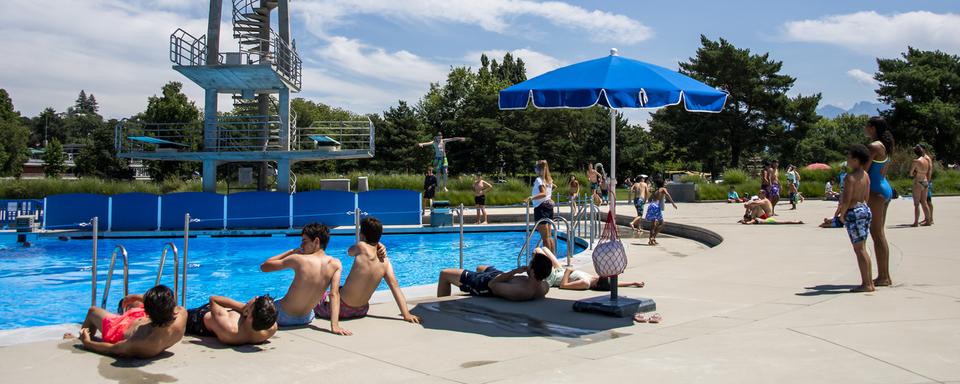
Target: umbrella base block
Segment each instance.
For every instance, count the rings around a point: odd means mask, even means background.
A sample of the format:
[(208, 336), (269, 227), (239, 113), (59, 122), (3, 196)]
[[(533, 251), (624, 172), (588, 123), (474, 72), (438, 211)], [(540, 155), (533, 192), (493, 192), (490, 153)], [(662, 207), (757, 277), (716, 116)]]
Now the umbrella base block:
[(573, 303), (573, 307), (574, 311), (601, 314), (616, 317), (630, 317), (639, 312), (648, 312), (656, 310), (656, 304), (654, 300), (647, 298), (630, 298), (623, 296), (619, 296), (617, 300), (611, 300), (610, 295), (606, 295), (597, 297), (579, 300)]

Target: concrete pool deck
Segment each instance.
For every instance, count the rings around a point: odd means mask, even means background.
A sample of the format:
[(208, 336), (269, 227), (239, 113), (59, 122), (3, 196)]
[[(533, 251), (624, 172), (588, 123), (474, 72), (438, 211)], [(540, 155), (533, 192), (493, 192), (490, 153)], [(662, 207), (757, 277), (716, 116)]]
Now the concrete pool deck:
[(78, 350), (72, 341), (45, 341), (0, 348), (0, 378), (5, 382), (320, 382), (484, 383), (489, 382), (705, 382), (851, 382), (906, 383), (960, 382), (960, 255), (952, 246), (960, 225), (960, 198), (936, 198), (937, 225), (925, 228), (903, 227), (912, 220), (913, 207), (909, 200), (892, 201), (887, 222), (894, 286), (869, 294), (842, 293), (859, 280), (856, 264), (844, 229), (818, 229), (819, 220), (833, 213), (834, 202), (809, 201), (793, 212), (780, 205), (781, 219), (803, 219), (806, 226), (743, 226), (735, 223), (743, 211), (739, 206), (719, 203), (687, 204), (666, 211), (666, 220), (710, 229), (725, 239), (714, 249), (685, 239), (662, 238), (663, 247), (646, 247), (645, 240), (625, 239), (631, 264), (622, 279), (646, 281), (645, 289), (622, 288), (621, 294), (654, 298), (665, 321), (660, 324), (635, 324), (631, 321), (572, 312), (572, 301), (599, 293), (552, 290), (544, 301), (512, 303), (480, 298), (456, 297), (437, 300), (429, 290), (409, 299), (424, 322), (422, 327), (398, 321), (396, 306), (388, 302), (371, 306), (371, 317), (343, 323), (356, 335), (342, 338), (325, 331), (329, 324), (316, 320), (310, 328), (282, 331), (266, 345), (230, 349), (211, 341), (188, 337), (159, 358), (151, 360), (119, 360)]

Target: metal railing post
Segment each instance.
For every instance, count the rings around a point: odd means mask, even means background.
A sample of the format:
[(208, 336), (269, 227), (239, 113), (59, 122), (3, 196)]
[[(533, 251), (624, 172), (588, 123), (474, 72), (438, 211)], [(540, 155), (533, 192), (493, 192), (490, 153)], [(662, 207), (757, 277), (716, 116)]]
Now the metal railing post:
[(106, 281), (105, 282), (105, 287), (103, 297), (101, 301), (101, 308), (106, 309), (107, 301), (109, 297), (109, 292), (112, 281), (116, 258), (119, 251), (122, 258), (124, 275), (123, 290), (123, 297), (125, 297), (129, 294), (128, 277), (128, 254), (125, 248), (121, 245), (116, 245), (111, 256), (111, 260)]
[(182, 285), (180, 293), (181, 295), (181, 306), (186, 307), (187, 276), (188, 264), (189, 233), (190, 220), (190, 214), (186, 212), (184, 222), (184, 249), (182, 257), (183, 261), (182, 264)]
[[(528, 243), (532, 230), (530, 226), (530, 216), (531, 202), (527, 201), (525, 203), (525, 233)], [(524, 244), (524, 248), (529, 248), (529, 244)]]
[(161, 258), (157, 275), (155, 282), (155, 286), (160, 284), (163, 273), (163, 269), (165, 265), (165, 260), (169, 250), (173, 250), (174, 260), (174, 269), (173, 267), (174, 284), (173, 291), (175, 299), (178, 295), (179, 291), (179, 259), (178, 250), (173, 242), (167, 242), (164, 246), (161, 256)]
[(461, 203), (459, 209), (460, 220), (459, 241), (459, 268), (463, 270), (464, 260), (464, 256), (463, 252), (464, 244), (464, 204)]
[(355, 208), (354, 214), (355, 228), (355, 242), (359, 243), (360, 241), (360, 227), (359, 229), (360, 221), (360, 212), (359, 208)]
[(589, 221), (590, 225), (590, 249), (593, 249), (593, 239), (595, 234), (594, 229), (595, 231), (595, 223), (594, 216), (596, 215), (597, 207), (594, 203), (593, 196), (590, 196), (590, 217)]
[(92, 287), (91, 306), (96, 306), (97, 292), (97, 279), (98, 247), (98, 217), (93, 217), (91, 221), (93, 226), (92, 237)]

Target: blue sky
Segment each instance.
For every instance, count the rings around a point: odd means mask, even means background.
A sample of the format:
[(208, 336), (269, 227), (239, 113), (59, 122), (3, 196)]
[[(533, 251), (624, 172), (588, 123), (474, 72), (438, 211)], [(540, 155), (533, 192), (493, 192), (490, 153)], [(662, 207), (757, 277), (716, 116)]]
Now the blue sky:
[[(792, 94), (822, 92), (824, 103), (848, 107), (858, 101), (876, 99), (870, 77), (876, 69), (875, 57), (893, 57), (910, 45), (960, 54), (960, 3), (952, 1), (687, 1), (679, 2), (490, 0), (486, 1), (432, 0), (333, 0), (321, 1), (297, 0), (292, 3), (294, 36), (305, 65), (302, 97), (360, 112), (379, 112), (402, 99), (415, 103), (432, 81), (441, 81), (451, 65), (477, 65), (480, 51), (498, 56), (509, 50), (526, 60), (533, 75), (562, 65), (605, 55), (611, 47), (618, 47), (620, 54), (672, 68), (695, 53), (701, 33), (713, 39), (724, 37), (737, 46), (767, 53), (784, 63), (783, 72), (798, 78)], [(169, 34), (179, 26), (195, 34), (204, 34), (207, 3), (203, 0), (8, 0), (10, 13), (22, 16), (0, 26), (0, 33), (10, 38), (7, 52), (19, 52), (0, 61), (0, 86), (11, 92), (17, 109), (30, 116), (49, 105), (61, 111), (70, 105), (81, 87), (97, 96), (105, 117), (125, 117), (144, 109), (147, 99), (169, 80), (188, 82), (184, 90), (195, 100), (202, 101), (200, 89), (172, 70), (167, 55)], [(224, 32), (222, 42), (225, 52), (235, 46)], [(224, 24), (229, 29), (229, 13), (224, 10)], [(642, 114), (629, 114), (635, 119), (642, 119)]]

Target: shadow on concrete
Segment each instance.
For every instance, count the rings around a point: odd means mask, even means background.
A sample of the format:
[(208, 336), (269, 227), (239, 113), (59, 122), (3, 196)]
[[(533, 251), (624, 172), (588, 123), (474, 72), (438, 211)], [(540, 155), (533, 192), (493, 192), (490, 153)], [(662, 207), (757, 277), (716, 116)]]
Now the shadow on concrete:
[(572, 308), (574, 301), (550, 298), (529, 302), (510, 302), (494, 298), (476, 297), (468, 297), (458, 300), (444, 300), (419, 303), (411, 312), (422, 318), (422, 326), (426, 328), (478, 334), (495, 337), (552, 337), (576, 339), (588, 335), (632, 325), (632, 318), (620, 318), (574, 312)]
[[(258, 345), (247, 344), (245, 345), (228, 345), (221, 342), (216, 337), (196, 337), (192, 340), (188, 341), (188, 343), (210, 349), (219, 350), (231, 349), (240, 353), (255, 353), (265, 350)], [(268, 341), (259, 345), (269, 344), (269, 341)]]
[(112, 380), (122, 384), (145, 383), (169, 383), (176, 382), (178, 378), (165, 374), (157, 374), (145, 372), (141, 368), (151, 364), (155, 361), (168, 358), (175, 355), (167, 350), (154, 357), (149, 359), (131, 359), (127, 358), (115, 359), (105, 356), (101, 358), (98, 367), (98, 373), (104, 378), (108, 380)]
[(857, 285), (818, 285), (811, 287), (804, 287), (808, 291), (796, 293), (797, 296), (809, 296), (832, 295), (850, 293), (850, 290), (859, 286)]

